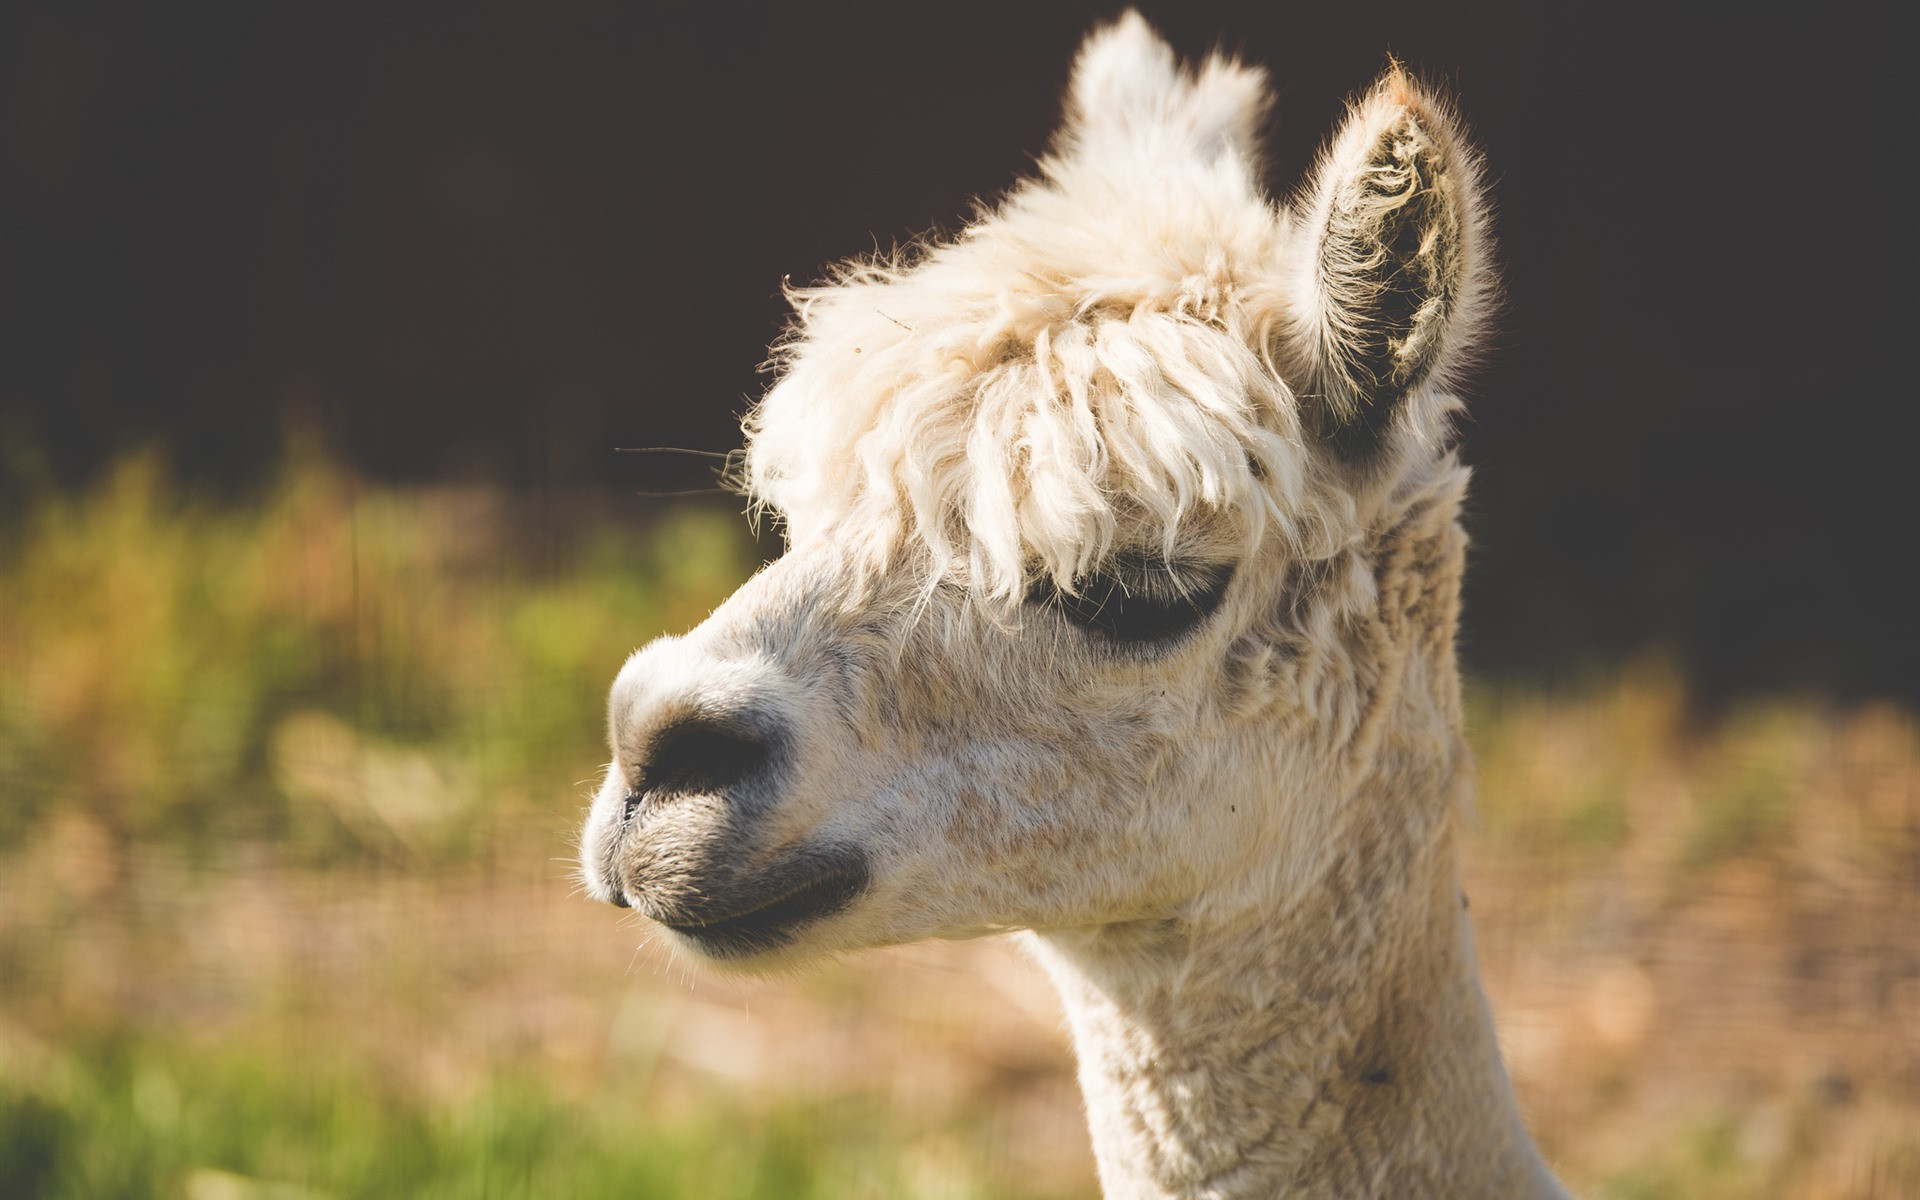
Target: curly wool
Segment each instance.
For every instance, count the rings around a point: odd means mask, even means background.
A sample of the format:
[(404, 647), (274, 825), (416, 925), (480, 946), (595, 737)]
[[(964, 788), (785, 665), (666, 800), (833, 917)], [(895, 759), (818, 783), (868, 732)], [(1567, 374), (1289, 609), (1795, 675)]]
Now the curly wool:
[(778, 511), (795, 546), (823, 539), (858, 547), (875, 571), (909, 538), (932, 548), (934, 578), (960, 576), (978, 596), (1012, 600), (1038, 575), (1068, 587), (1117, 548), (1173, 550), (1180, 531), (1201, 511), (1226, 519), (1249, 550), (1275, 525), (1299, 554), (1320, 558), (1354, 537), (1352, 506), (1342, 491), (1316, 486), (1295, 399), (1268, 357), (1280, 309), (1270, 302), (1288, 228), (1259, 191), (1253, 137), (1266, 94), (1264, 72), (1218, 58), (1184, 74), (1163, 42), (1133, 37), (1122, 24), (1091, 40), (1075, 76), (1068, 124), (1041, 171), (952, 241), (842, 268), (826, 285), (792, 291), (796, 321), (778, 356), (782, 374), (749, 418), (744, 482), (757, 507)]

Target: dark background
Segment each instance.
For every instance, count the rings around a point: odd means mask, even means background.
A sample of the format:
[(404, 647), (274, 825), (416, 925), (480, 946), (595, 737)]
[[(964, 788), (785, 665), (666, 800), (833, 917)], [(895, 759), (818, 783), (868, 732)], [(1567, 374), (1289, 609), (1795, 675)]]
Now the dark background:
[[(954, 5), (606, 3), (397, 7), (149, 5), (0, 8), (0, 499), (19, 505), (29, 473), (77, 487), (117, 454), (160, 439), (187, 478), (240, 496), (272, 469), (288, 419), (319, 428), (347, 461), (377, 478), (631, 492), (704, 483), (695, 463), (614, 454), (616, 445), (729, 449), (783, 313), (780, 278), (811, 279), (830, 261), (964, 221), (972, 197), (995, 197), (1044, 150), (1077, 40), (1117, 5), (1031, 2)], [(1271, 186), (1289, 189), (1350, 95), (1395, 56), (1454, 93), (1490, 163), (1510, 305), (1471, 401), (1466, 453), (1477, 468), (1466, 654), (1478, 671), (1560, 677), (1647, 647), (1668, 647), (1712, 696), (1779, 686), (1920, 697), (1907, 415), (1920, 397), (1893, 363), (1911, 344), (1914, 204), (1899, 165), (1914, 132), (1888, 29), (1828, 5), (1812, 16), (1480, 1), (1463, 4), (1141, 4), (1184, 55), (1219, 44), (1269, 66), (1281, 94), (1271, 131)]]

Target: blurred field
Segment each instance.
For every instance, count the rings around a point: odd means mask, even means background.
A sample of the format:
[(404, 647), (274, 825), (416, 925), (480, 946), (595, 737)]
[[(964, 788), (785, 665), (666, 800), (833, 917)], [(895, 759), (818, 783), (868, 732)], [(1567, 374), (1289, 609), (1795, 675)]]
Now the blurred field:
[[(81, 496), (44, 489), (21, 512), (0, 514), (0, 1197), (762, 1197), (1087, 1198), (1096, 1192), (1065, 1037), (1045, 981), (1006, 943), (920, 946), (864, 956), (797, 979), (747, 983), (694, 978), (644, 941), (634, 920), (573, 895), (569, 841), (602, 756), (600, 700), (622, 656), (655, 633), (690, 626), (752, 568), (754, 547), (725, 508), (667, 510), (646, 530), (593, 523), (561, 540), (525, 537), (521, 498), (483, 490), (400, 491), (369, 487), (296, 450), (273, 490), (239, 506), (180, 489), (156, 458), (132, 458)], [(1897, 707), (1766, 697), (1705, 713), (1653, 658), (1555, 694), (1481, 681), (1469, 699), (1483, 788), (1468, 877), (1483, 963), (1523, 1102), (1550, 1158), (1586, 1197), (1853, 1200), (1920, 1196), (1920, 722)]]

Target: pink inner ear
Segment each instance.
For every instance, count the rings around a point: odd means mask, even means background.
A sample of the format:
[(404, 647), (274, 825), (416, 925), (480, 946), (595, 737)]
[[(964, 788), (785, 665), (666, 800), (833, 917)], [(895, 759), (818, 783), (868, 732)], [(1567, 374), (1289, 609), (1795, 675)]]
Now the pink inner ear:
[(1423, 440), (1436, 443), (1445, 429), (1447, 404), (1424, 397), (1469, 355), (1475, 313), (1490, 304), (1490, 287), (1478, 265), (1482, 222), (1476, 164), (1445, 109), (1395, 66), (1358, 105), (1321, 161), (1306, 208), (1308, 237), (1296, 278), (1300, 308), (1291, 331), (1303, 381), (1303, 418), (1338, 456), (1350, 462), (1369, 458), (1387, 441), (1396, 422), (1409, 421)]

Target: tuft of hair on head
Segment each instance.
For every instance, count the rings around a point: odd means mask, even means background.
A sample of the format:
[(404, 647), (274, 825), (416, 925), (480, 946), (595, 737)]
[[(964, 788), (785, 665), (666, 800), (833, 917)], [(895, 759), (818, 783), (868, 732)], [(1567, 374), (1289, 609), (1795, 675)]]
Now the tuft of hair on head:
[(1077, 56), (1068, 91), (1067, 114), (1056, 153), (1062, 158), (1211, 162), (1228, 156), (1248, 165), (1259, 161), (1259, 133), (1270, 99), (1265, 70), (1221, 55), (1210, 55), (1196, 71), (1183, 70), (1172, 49), (1137, 11), (1129, 9), (1113, 23), (1090, 33)]
[(962, 579), (974, 595), (1015, 606), (1039, 575), (1068, 590), (1110, 554), (1158, 546), (1168, 556), (1190, 528), (1252, 550), (1274, 531), (1299, 555), (1324, 558), (1352, 537), (1360, 513), (1351, 465), (1386, 463), (1391, 447), (1438, 446), (1448, 430), (1450, 380), (1470, 357), (1473, 328), (1490, 292), (1477, 166), (1447, 108), (1397, 67), (1355, 104), (1296, 207), (1277, 212), (1254, 168), (1268, 94), (1264, 72), (1217, 55), (1186, 66), (1135, 12), (1090, 36), (1072, 70), (1065, 121), (1038, 178), (1020, 184), (957, 237), (844, 266), (817, 288), (788, 288), (796, 319), (774, 357), (780, 376), (747, 418), (743, 479), (756, 512), (781, 513), (790, 543), (832, 541), (864, 574), (913, 544), (927, 550), (928, 583)]
[(1452, 403), (1444, 396), (1474, 359), (1478, 333), (1495, 302), (1480, 165), (1450, 107), (1396, 63), (1352, 106), (1343, 125), (1321, 156), (1300, 202), (1302, 238), (1291, 264), (1292, 318), (1275, 355), (1284, 360), (1301, 396), (1303, 423), (1343, 462), (1360, 465), (1376, 460), (1397, 441), (1407, 437), (1430, 446), (1445, 440)]

